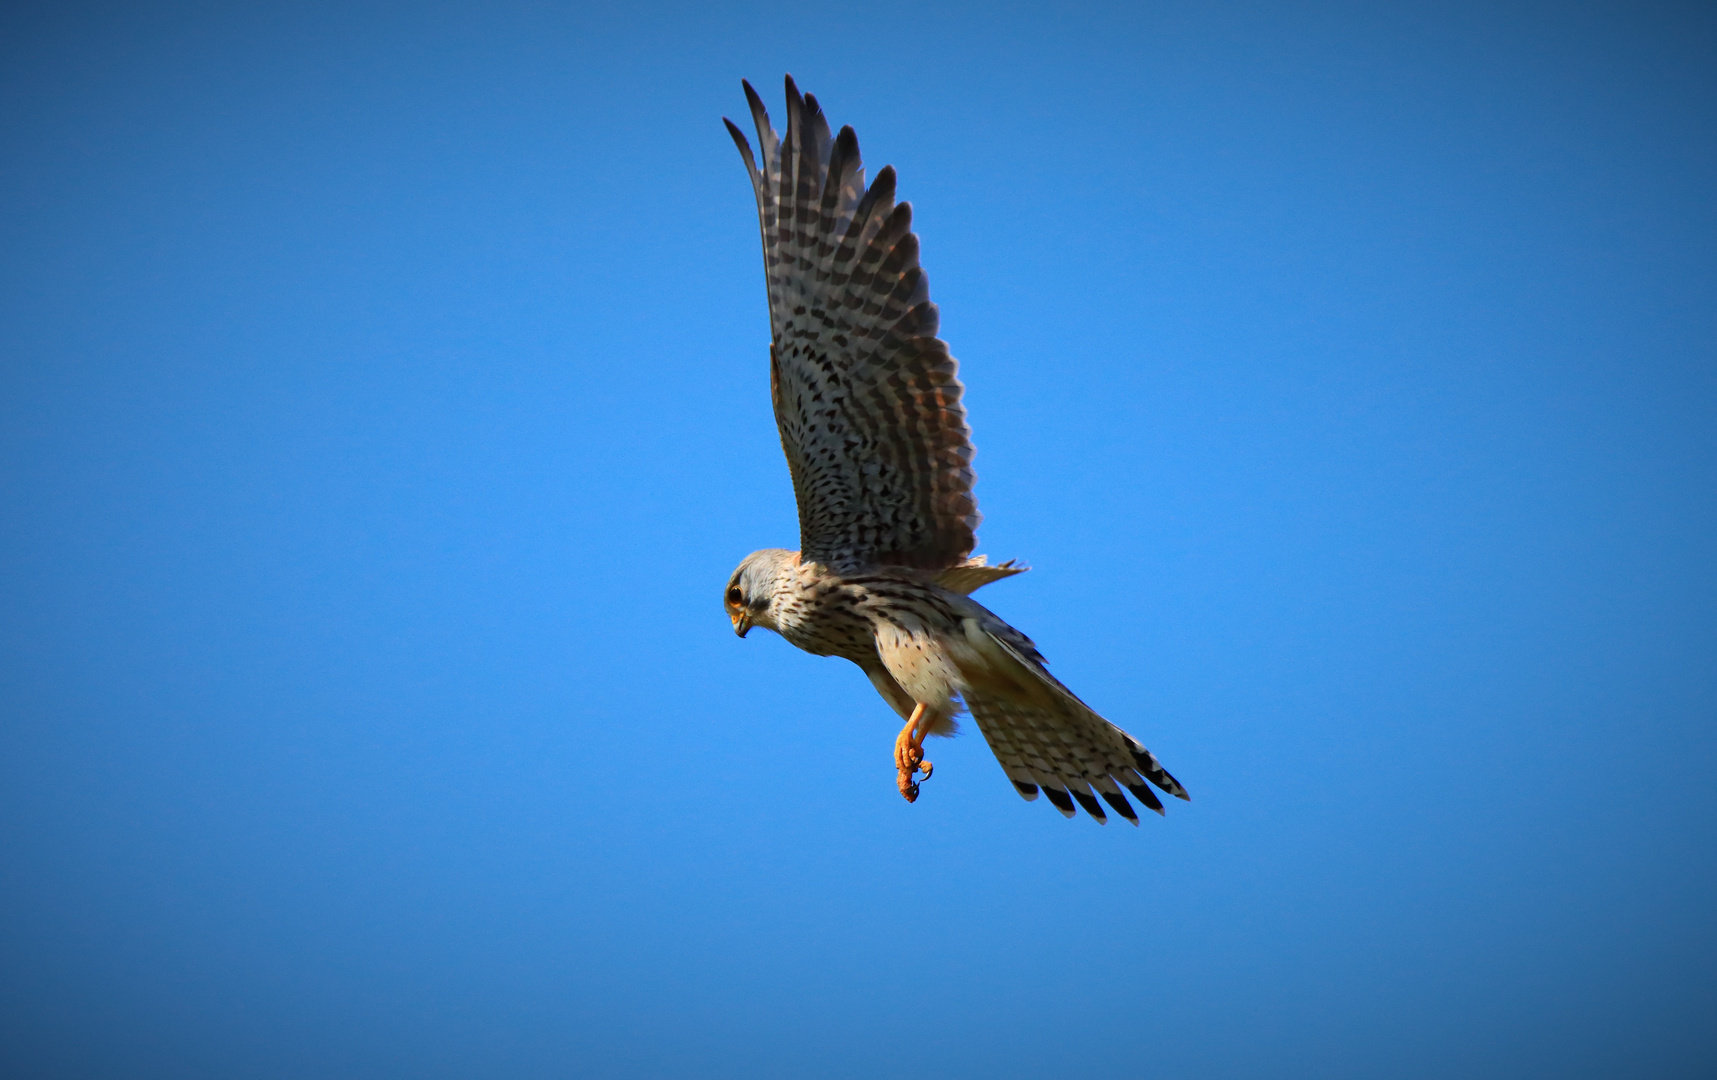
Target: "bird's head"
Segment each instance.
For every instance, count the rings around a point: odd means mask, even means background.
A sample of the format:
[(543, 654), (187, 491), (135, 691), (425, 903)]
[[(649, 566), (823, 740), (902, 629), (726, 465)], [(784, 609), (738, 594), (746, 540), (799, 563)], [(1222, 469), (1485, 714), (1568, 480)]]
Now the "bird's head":
[(772, 605), (778, 582), (783, 582), (798, 557), (797, 553), (779, 549), (762, 549), (746, 557), (731, 576), (724, 593), (724, 605), (737, 635), (743, 638), (754, 624), (772, 630), (777, 630), (772, 614)]

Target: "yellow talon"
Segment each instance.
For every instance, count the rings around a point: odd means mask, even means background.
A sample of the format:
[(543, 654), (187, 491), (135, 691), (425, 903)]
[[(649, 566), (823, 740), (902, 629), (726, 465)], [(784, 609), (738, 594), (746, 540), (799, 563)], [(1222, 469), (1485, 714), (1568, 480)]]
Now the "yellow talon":
[(895, 751), (895, 759), (898, 772), (897, 785), (903, 796), (908, 802), (915, 802), (919, 792), (918, 784), (913, 779), (914, 772), (922, 772), (924, 779), (929, 779), (933, 768), (930, 762), (923, 760), (922, 741), (932, 725), (934, 717), (922, 703), (917, 703), (911, 715), (897, 737)]

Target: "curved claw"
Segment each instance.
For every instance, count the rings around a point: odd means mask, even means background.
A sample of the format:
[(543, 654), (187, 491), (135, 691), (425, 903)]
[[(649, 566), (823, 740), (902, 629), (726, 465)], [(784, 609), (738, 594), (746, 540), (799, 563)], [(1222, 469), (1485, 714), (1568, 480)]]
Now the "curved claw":
[(922, 772), (924, 780), (928, 780), (931, 776), (933, 771), (933, 764), (926, 760), (918, 763), (917, 769)]

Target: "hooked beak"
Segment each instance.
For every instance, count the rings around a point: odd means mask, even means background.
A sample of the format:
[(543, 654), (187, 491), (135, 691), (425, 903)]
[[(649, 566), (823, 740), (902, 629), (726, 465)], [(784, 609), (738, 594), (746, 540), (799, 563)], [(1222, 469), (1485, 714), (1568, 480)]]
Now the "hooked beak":
[(753, 625), (750, 614), (744, 610), (733, 613), (731, 617), (736, 635), (740, 638), (744, 638)]

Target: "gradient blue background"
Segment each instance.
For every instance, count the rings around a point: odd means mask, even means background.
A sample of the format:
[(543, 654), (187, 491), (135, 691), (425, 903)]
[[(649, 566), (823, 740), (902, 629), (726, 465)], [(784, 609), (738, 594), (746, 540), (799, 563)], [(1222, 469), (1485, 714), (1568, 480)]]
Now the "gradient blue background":
[[(1645, 5), (1161, 5), (1089, 9), (641, 5), (8, 7), (0, 20), (0, 1066), (8, 1077), (1704, 1077), (1717, 1072), (1717, 48), (1712, 9)], [(987, 553), (1037, 567), (982, 598), (1037, 639), (1064, 680), (1157, 751), (1195, 797), (1135, 831), (1021, 803), (976, 734), (932, 746), (938, 773), (914, 807), (897, 797), (889, 755), (896, 722), (855, 669), (728, 629), (718, 592), (741, 555), (798, 535), (766, 394), (766, 320), (752, 196), (719, 117), (743, 115), (742, 75), (778, 106), (785, 70), (858, 131), (870, 169), (896, 164), (970, 395)]]

